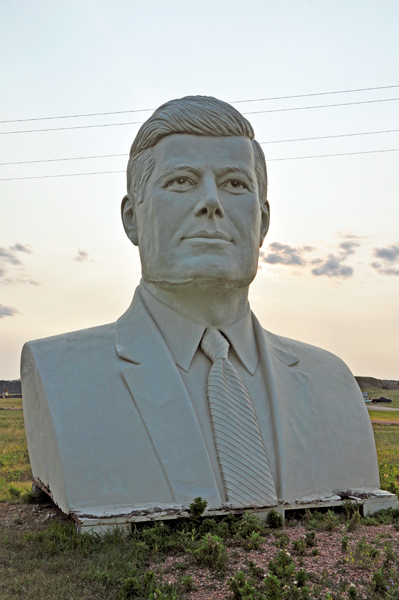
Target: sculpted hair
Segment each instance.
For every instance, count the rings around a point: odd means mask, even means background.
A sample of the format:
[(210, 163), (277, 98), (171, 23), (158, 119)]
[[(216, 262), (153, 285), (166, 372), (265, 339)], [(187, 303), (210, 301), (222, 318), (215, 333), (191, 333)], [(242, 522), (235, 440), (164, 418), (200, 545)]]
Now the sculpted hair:
[(231, 105), (215, 98), (204, 96), (188, 96), (183, 98), (172, 100), (160, 106), (146, 122), (141, 126), (131, 147), (129, 160), (127, 168), (127, 187), (128, 193), (133, 193), (137, 201), (142, 202), (144, 195), (144, 190), (155, 164), (152, 149), (163, 137), (175, 134), (187, 134), (217, 137), (240, 136), (249, 138), (252, 142), (254, 151), (255, 165), (260, 199), (267, 199), (267, 177), (265, 157), (261, 146), (254, 139), (254, 131), (250, 123)]

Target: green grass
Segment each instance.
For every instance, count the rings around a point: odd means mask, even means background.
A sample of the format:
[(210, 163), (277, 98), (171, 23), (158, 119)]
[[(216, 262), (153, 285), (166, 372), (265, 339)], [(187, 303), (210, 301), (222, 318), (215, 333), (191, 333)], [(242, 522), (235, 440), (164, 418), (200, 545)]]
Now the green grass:
[(393, 411), (370, 410), (369, 413), (370, 419), (373, 420), (396, 421), (399, 423), (399, 412)]
[[(293, 541), (287, 549), (276, 549), (274, 558), (268, 562), (268, 574), (251, 560), (253, 547), (247, 545), (256, 533), (272, 541), (282, 532), (271, 528), (249, 513), (241, 517), (228, 516), (220, 520), (198, 517), (165, 524), (161, 522), (134, 527), (128, 536), (116, 531), (103, 537), (76, 534), (73, 522), (54, 523), (45, 531), (28, 533), (0, 527), (0, 597), (4, 600), (22, 599), (27, 600), (184, 600), (194, 588), (194, 579), (185, 572), (189, 569), (193, 575), (202, 572), (209, 590), (218, 588), (225, 583), (231, 591), (230, 600), (343, 600), (342, 595), (335, 590), (336, 586), (326, 572), (307, 572), (303, 567), (303, 555), (317, 557), (318, 531), (332, 531), (332, 518), (334, 529), (340, 525), (344, 534), (356, 520), (356, 526), (365, 525), (392, 524), (399, 528), (399, 510), (382, 511), (372, 518), (362, 519), (353, 504), (350, 509), (338, 515), (331, 512), (307, 514), (302, 522), (306, 527), (306, 535)], [(372, 543), (362, 540), (356, 544), (351, 541), (350, 536), (346, 536), (337, 566), (341, 565), (343, 573), (348, 562), (358, 570), (367, 570), (372, 577), (371, 583), (366, 584), (366, 600), (396, 599), (399, 586), (399, 558), (390, 545), (376, 538)], [(247, 555), (241, 572), (234, 565), (234, 555), (238, 548)], [(391, 585), (393, 596), (386, 593), (387, 585)], [(384, 560), (379, 569), (376, 563), (379, 557)], [(172, 559), (165, 567), (165, 558)]]
[(22, 399), (21, 397), (19, 398), (0, 398), (0, 408), (7, 407), (15, 407), (22, 408)]
[[(22, 411), (8, 411), (0, 410), (0, 501), (15, 499), (19, 489), (22, 494), (31, 488), (31, 471), (29, 461)], [(0, 407), (9, 406), (22, 407), (22, 399), (0, 399)]]
[(367, 388), (362, 388), (362, 392), (367, 392), (370, 399), (374, 398), (378, 398), (382, 396), (389, 398), (393, 400), (392, 404), (381, 404), (381, 406), (385, 406), (393, 408), (399, 408), (399, 386), (398, 389), (392, 390), (387, 390)]
[(381, 483), (381, 488), (399, 494), (399, 426), (378, 425), (374, 423), (373, 428), (376, 443)]

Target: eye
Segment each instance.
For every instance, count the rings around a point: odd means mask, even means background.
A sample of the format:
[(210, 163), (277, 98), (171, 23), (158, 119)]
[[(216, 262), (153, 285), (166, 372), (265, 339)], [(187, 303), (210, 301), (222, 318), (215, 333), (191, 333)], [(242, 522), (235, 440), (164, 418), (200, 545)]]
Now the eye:
[(183, 191), (187, 190), (193, 187), (195, 185), (194, 184), (189, 178), (181, 176), (183, 177), (178, 177), (173, 179), (167, 183), (165, 187), (167, 188), (171, 188), (176, 190)]
[(241, 191), (248, 190), (248, 186), (241, 181), (234, 179), (233, 179), (224, 183), (222, 186), (223, 189), (227, 189), (229, 191)]

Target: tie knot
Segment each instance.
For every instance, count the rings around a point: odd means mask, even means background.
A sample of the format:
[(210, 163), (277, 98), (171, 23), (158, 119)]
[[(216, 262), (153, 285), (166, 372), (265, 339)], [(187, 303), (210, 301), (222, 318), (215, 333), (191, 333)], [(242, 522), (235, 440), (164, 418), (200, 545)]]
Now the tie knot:
[(205, 331), (201, 341), (201, 347), (204, 353), (214, 362), (218, 359), (222, 358), (227, 359), (230, 345), (226, 338), (222, 334), (219, 330), (212, 328), (207, 328)]

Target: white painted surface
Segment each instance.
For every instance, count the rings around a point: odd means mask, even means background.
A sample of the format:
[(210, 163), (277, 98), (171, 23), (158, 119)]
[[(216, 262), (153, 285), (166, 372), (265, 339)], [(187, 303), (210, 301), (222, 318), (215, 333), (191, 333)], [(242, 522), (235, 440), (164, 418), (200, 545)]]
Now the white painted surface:
[[(22, 381), (27, 437), (34, 478), (45, 485), (64, 511), (99, 518), (119, 515), (124, 518), (140, 506), (186, 509), (195, 496), (203, 496), (212, 510), (220, 510), (224, 505), (197, 417), (172, 355), (137, 291), (129, 310), (115, 323), (27, 343), (22, 353)], [(235, 110), (215, 100), (194, 99), (172, 103), (166, 116), (161, 112), (139, 134), (133, 146), (130, 174), (134, 177), (121, 208), (127, 237), (139, 246), (145, 285), (160, 302), (207, 327), (220, 328), (239, 319), (248, 309), (248, 287), (255, 276), (259, 249), (267, 232), (269, 219), (263, 158), (252, 138), (251, 128)], [(269, 405), (276, 462), (275, 485), (279, 501), (289, 503), (310, 496), (325, 496), (349, 488), (378, 488), (379, 480), (375, 443), (367, 410), (356, 382), (344, 363), (329, 352), (264, 331), (253, 315), (254, 333), (265, 387), (264, 400)], [(153, 125), (163, 118), (161, 140)]]

